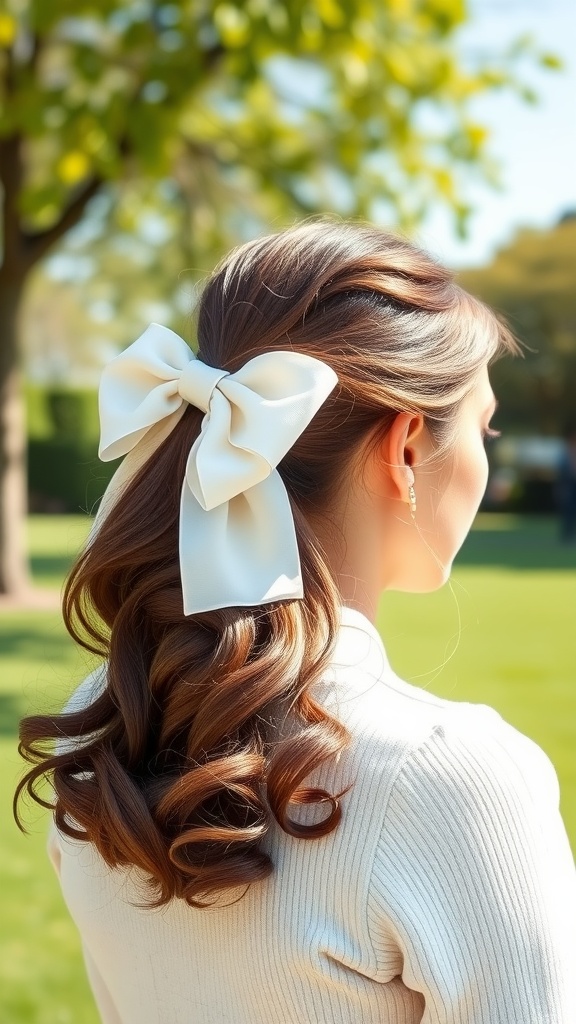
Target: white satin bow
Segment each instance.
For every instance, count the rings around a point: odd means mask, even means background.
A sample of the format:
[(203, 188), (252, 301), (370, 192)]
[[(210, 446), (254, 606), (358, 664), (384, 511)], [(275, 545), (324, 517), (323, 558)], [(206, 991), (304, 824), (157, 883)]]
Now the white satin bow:
[(233, 373), (204, 364), (177, 333), (159, 324), (151, 323), (140, 337), (103, 368), (99, 389), (100, 441), (98, 454), (101, 461), (110, 461), (128, 453), (143, 440), (152, 427), (190, 403), (205, 411), (200, 433), (190, 449), (181, 495), (179, 533), (180, 564), (185, 616), (221, 607), (254, 605), (304, 596), (296, 534), (289, 498), (281, 476), (275, 468), (311, 420), (339, 379), (327, 363), (301, 352), (277, 350), (256, 355)]

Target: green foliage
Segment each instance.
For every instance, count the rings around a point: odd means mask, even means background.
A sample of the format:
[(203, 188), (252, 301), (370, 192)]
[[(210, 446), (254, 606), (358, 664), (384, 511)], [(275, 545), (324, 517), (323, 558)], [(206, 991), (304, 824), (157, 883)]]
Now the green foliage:
[(52, 437), (58, 434), (95, 441), (99, 435), (98, 404), (98, 394), (96, 388), (79, 387), (75, 388), (41, 384), (26, 380), (24, 387), (24, 397), (27, 414), (27, 432), (29, 437), (36, 439)]
[(28, 382), (25, 390), (28, 413), (28, 445), (27, 452), (28, 498), (31, 511), (44, 512), (92, 513), (118, 465), (118, 459), (110, 463), (100, 461), (97, 455), (99, 430), (98, 415), (98, 398), (96, 389), (43, 387)]
[(81, 395), (68, 389), (64, 390), (52, 388), (46, 393), (46, 400), (51, 423), (55, 435), (63, 437), (69, 436), (76, 438), (84, 436), (86, 423), (84, 412), (84, 406)]
[(506, 317), (515, 333), (527, 346), (524, 359), (503, 359), (494, 364), (491, 375), (493, 387), (502, 402), (495, 421), (529, 433), (561, 434), (565, 422), (574, 415), (576, 408), (576, 293), (574, 287), (576, 276), (576, 217), (566, 216), (551, 230), (521, 230), (509, 245), (501, 250), (491, 264), (484, 268), (460, 272), (457, 279), (468, 290), (478, 295)]
[(25, 382), (23, 390), (26, 413), (27, 432), (29, 437), (43, 437), (50, 436), (52, 432), (52, 428), (46, 407), (45, 398), (45, 388), (34, 384), (30, 382)]
[(53, 437), (41, 439), (30, 439), (28, 445), (28, 486), (30, 507), (32, 511), (86, 512), (91, 513), (102, 495), (118, 464), (117, 460), (113, 462), (101, 462), (97, 457), (97, 447), (92, 440), (58, 435)]
[(186, 0), (152, 4), (151, 0), (102, 0), (95, 6), (76, 0), (7, 0), (0, 22), (0, 137), (24, 137), (24, 179), (18, 196), (19, 214), (30, 230), (43, 231), (58, 221), (77, 190), (91, 180), (110, 181), (135, 176), (152, 181), (173, 175), (183, 193), (201, 208), (212, 202), (197, 184), (207, 176), (224, 186), (221, 208), (233, 217), (237, 209), (229, 189), (267, 199), (266, 213), (325, 209), (372, 217), (377, 209), (407, 229), (419, 222), (432, 200), (444, 202), (452, 209), (463, 232), (469, 211), (462, 195), (460, 173), (474, 169), (489, 175), (492, 167), (485, 153), (487, 130), (468, 115), (469, 102), (485, 90), (509, 88), (521, 93), (527, 89), (516, 69), (527, 57), (552, 70), (559, 60), (523, 37), (514, 48), (473, 65), (458, 53), (457, 30), (470, 17), (465, 0), (293, 0), (207, 0), (201, 4)]

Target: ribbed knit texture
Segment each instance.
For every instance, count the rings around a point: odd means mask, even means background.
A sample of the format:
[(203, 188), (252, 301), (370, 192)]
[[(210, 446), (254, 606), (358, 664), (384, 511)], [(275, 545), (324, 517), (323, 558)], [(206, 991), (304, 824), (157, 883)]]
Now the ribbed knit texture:
[[(336, 831), (319, 840), (294, 840), (274, 824), (265, 842), (276, 870), (232, 906), (198, 910), (176, 901), (156, 911), (133, 909), (127, 899), (143, 900), (140, 870), (110, 869), (92, 846), (61, 836), (52, 823), (48, 840), (48, 853), (59, 876), (64, 899), (80, 934), (88, 976), (103, 1024), (527, 1024), (576, 1024), (576, 868), (560, 811), (557, 773), (545, 752), (488, 706), (441, 699), (397, 677), (375, 626), (357, 610), (344, 606), (335, 659), (314, 693), (350, 727), (355, 740), (338, 761), (318, 768), (308, 780), (335, 792), (354, 778), (353, 788), (342, 798), (343, 818)], [(81, 707), (104, 684), (105, 662), (79, 686), (66, 706)], [(311, 806), (294, 809), (293, 816), (306, 823), (326, 814)], [(224, 895), (228, 903), (244, 890), (240, 888)]]

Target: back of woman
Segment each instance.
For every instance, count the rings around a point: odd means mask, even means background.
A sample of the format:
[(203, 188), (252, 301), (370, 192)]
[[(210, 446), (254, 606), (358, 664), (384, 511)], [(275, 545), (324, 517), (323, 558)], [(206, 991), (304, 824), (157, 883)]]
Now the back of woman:
[[(409, 241), (369, 225), (321, 219), (243, 245), (221, 262), (205, 286), (198, 312), (196, 351), (172, 331), (155, 323), (104, 368), (100, 385), (101, 459), (123, 458), (100, 504), (91, 533), (66, 582), (62, 613), (72, 637), (101, 661), (76, 690), (62, 713), (22, 719), (20, 750), (36, 762), (16, 791), (51, 771), (56, 800), (47, 848), (82, 943), (87, 973), (104, 1024), (377, 1024), (572, 1024), (576, 1019), (576, 870), (560, 811), (557, 773), (543, 750), (488, 706), (441, 699), (398, 678), (375, 623), (384, 590), (430, 592), (445, 584), (486, 489), (488, 469), (484, 443), (495, 402), (487, 370), (492, 360), (521, 349), (500, 317), (456, 285), (448, 271)], [(35, 743), (55, 738), (55, 752), (39, 754)]]

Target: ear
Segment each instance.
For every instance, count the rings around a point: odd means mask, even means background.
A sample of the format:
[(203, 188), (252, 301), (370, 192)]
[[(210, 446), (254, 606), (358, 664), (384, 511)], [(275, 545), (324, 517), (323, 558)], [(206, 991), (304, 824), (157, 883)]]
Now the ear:
[(387, 475), (387, 487), (390, 497), (404, 501), (408, 501), (408, 486), (415, 481), (412, 467), (417, 465), (425, 455), (425, 436), (423, 415), (399, 411), (379, 446), (379, 464), (383, 462)]

